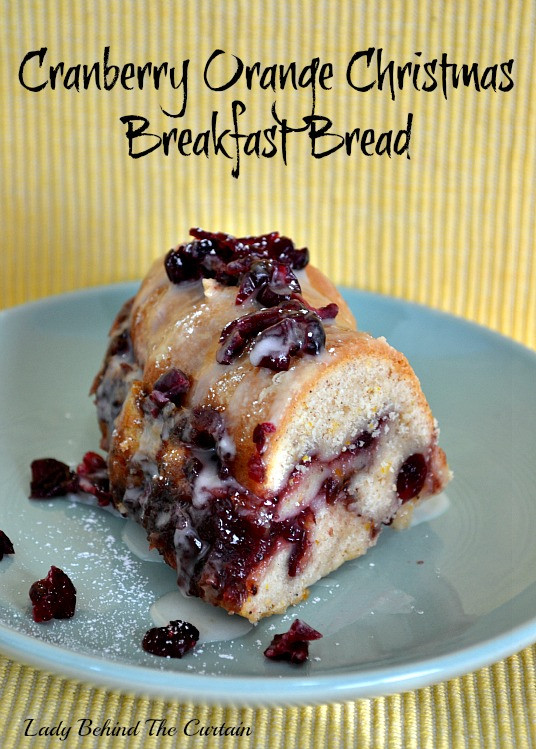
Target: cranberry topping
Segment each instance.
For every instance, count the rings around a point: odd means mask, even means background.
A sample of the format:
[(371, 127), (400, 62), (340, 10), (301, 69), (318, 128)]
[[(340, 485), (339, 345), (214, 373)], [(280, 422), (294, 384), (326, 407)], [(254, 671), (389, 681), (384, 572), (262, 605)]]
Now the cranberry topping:
[[(291, 240), (276, 233), (254, 237), (237, 238), (227, 234), (206, 232), (198, 228), (194, 228), (189, 231), (195, 239), (170, 250), (165, 259), (165, 267), (168, 277), (172, 283), (197, 280), (201, 278), (213, 278), (225, 285), (238, 285), (242, 275), (249, 271), (253, 262), (263, 259), (297, 269), (305, 267), (309, 260), (307, 248), (296, 249)], [(259, 287), (254, 285), (249, 294)]]
[[(269, 368), (276, 371), (288, 371), (291, 358), (301, 353), (319, 354), (325, 343), (325, 333), (321, 322), (317, 316), (312, 313), (308, 312), (299, 317), (288, 314), (275, 324), (267, 328), (258, 335), (250, 355), (251, 362), (255, 365)], [(257, 345), (262, 353), (259, 355)]]
[(65, 495), (70, 492), (76, 492), (78, 488), (78, 481), (75, 473), (64, 463), (53, 458), (35, 459), (31, 465), (31, 473), (32, 473), (30, 498), (35, 499), (46, 499)]
[(84, 455), (82, 461), (77, 467), (78, 484), (77, 491), (82, 491), (91, 494), (95, 496), (100, 506), (108, 506), (112, 500), (107, 463), (102, 456), (94, 452), (89, 451)]
[[(277, 307), (273, 307), (248, 314), (238, 318), (225, 326), (220, 336), (221, 346), (217, 353), (217, 362), (228, 365), (243, 352), (249, 341), (255, 341), (250, 357), (254, 365), (267, 367), (276, 371), (285, 371), (289, 369), (291, 357), (302, 353), (319, 354), (325, 343), (325, 334), (320, 318), (295, 299)], [(259, 344), (258, 351), (265, 352), (259, 355), (255, 354), (255, 348)]]
[(190, 234), (200, 240), (208, 240), (217, 245), (221, 254), (235, 260), (247, 256), (268, 257), (288, 264), (295, 269), (302, 269), (309, 263), (309, 254), (307, 248), (297, 249), (291, 239), (284, 236), (280, 236), (278, 232), (273, 232), (264, 235), (239, 238), (223, 233), (213, 233), (197, 228), (191, 228)]
[(145, 651), (158, 656), (169, 658), (180, 658), (195, 646), (199, 639), (199, 632), (195, 626), (187, 622), (179, 620), (170, 621), (166, 626), (150, 629), (145, 635), (142, 642), (142, 646)]
[(236, 304), (240, 304), (250, 297), (255, 297), (258, 303), (265, 307), (275, 306), (291, 299), (294, 294), (302, 291), (300, 285), (290, 266), (283, 263), (278, 263), (272, 260), (258, 260), (251, 263), (250, 269), (242, 277), (240, 287), (236, 299)]
[(292, 298), (297, 300), (310, 311), (315, 313), (321, 320), (331, 320), (335, 319), (339, 311), (339, 306), (335, 303), (330, 303), (324, 307), (316, 308), (308, 303), (301, 294), (294, 293)]
[(8, 536), (4, 532), (0, 530), (0, 560), (4, 559), (3, 558), (4, 554), (11, 555), (15, 553), (13, 545), (11, 541)]
[(75, 614), (76, 598), (76, 589), (68, 576), (59, 568), (51, 566), (47, 577), (32, 584), (29, 593), (33, 608), (33, 619), (37, 622), (43, 622), (54, 618), (59, 619), (70, 618)]
[(322, 638), (322, 634), (297, 618), (286, 633), (275, 635), (271, 643), (264, 652), (265, 657), (274, 660), (286, 660), (296, 664), (300, 664), (307, 660), (309, 652), (308, 647), (308, 642)]
[(397, 493), (403, 503), (417, 496), (423, 488), (427, 473), (427, 468), (426, 461), (423, 455), (419, 453), (415, 453), (406, 459), (399, 472), (397, 479)]
[(266, 435), (275, 432), (276, 428), (274, 424), (270, 422), (264, 422), (257, 424), (253, 431), (252, 440), (256, 446), (257, 452), (261, 455), (266, 451)]

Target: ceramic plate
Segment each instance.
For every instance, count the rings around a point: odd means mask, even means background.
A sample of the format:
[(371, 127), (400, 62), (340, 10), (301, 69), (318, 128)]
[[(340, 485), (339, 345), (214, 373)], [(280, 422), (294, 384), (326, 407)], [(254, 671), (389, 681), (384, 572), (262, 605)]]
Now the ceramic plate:
[[(405, 352), (419, 376), (441, 428), (441, 439), (455, 476), (434, 518), (399, 533), (386, 528), (376, 546), (364, 557), (347, 564), (311, 589), (310, 598), (284, 616), (275, 616), (251, 628), (205, 604), (195, 602), (187, 615), (204, 630), (205, 641), (181, 660), (162, 659), (145, 653), (139, 645), (145, 631), (179, 604), (172, 570), (135, 549), (139, 541), (120, 517), (64, 498), (50, 501), (28, 501), (29, 465), (34, 458), (52, 456), (75, 465), (86, 450), (97, 448), (99, 436), (89, 388), (102, 359), (107, 331), (120, 305), (137, 287), (123, 284), (52, 298), (0, 314), (0, 527), (12, 539), (17, 553), (0, 562), (0, 648), (12, 658), (85, 680), (135, 692), (188, 700), (248, 703), (324, 702), (410, 690), (467, 672), (507, 656), (536, 640), (536, 428), (536, 354), (479, 326), (405, 302), (354, 291), (344, 292), (361, 326)], [(38, 625), (31, 620), (28, 591), (32, 582), (45, 576), (51, 564), (66, 570), (79, 590), (76, 617)], [(262, 653), (276, 632), (285, 631), (296, 616), (323, 632), (324, 638), (310, 645), (310, 661), (300, 667), (266, 660)]]

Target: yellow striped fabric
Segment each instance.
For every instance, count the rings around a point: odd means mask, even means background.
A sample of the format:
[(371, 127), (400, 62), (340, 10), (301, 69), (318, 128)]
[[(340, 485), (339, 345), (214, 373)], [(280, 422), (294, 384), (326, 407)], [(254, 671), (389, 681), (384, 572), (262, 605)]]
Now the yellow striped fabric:
[[(141, 277), (152, 259), (186, 236), (192, 225), (244, 235), (278, 230), (309, 246), (314, 261), (337, 282), (421, 302), (475, 320), (531, 346), (536, 347), (535, 177), (536, 173), (536, 2), (524, 0), (228, 0), (0, 0), (0, 308), (73, 289)], [(242, 722), (255, 726), (253, 738), (207, 739), (203, 745), (243, 747), (503, 747), (536, 745), (535, 649), (530, 648), (492, 667), (427, 689), (390, 697), (313, 707), (251, 709), (211, 708), (135, 698), (66, 680), (0, 658), (0, 744), (4, 747), (24, 746), (20, 721), (28, 715), (50, 723), (88, 716), (116, 723), (159, 714), (180, 725), (193, 715), (210, 724)], [(239, 120), (244, 133), (272, 126), (271, 104), (295, 126), (311, 111), (311, 90), (263, 90), (255, 80), (249, 90), (244, 76), (226, 91), (211, 91), (203, 81), (204, 65), (215, 49), (225, 50), (224, 63), (214, 67), (214, 82), (231, 74), (235, 54), (247, 65), (296, 62), (300, 70), (315, 58), (334, 67), (330, 90), (317, 89), (315, 112), (331, 119), (333, 133), (372, 128), (377, 132), (405, 127), (408, 113), (414, 115), (409, 158), (339, 152), (314, 160), (307, 134), (289, 134), (286, 166), (279, 152), (272, 158), (241, 155), (239, 178), (232, 177), (233, 161), (222, 156), (180, 156), (175, 144), (166, 156), (161, 148), (136, 160), (129, 157), (122, 115), (145, 116), (151, 133), (190, 128), (195, 135), (210, 127), (212, 112), (218, 110), (220, 128), (230, 127), (232, 101), (242, 101), (247, 109)], [(359, 92), (347, 85), (345, 71), (353, 53), (371, 47), (383, 50), (383, 65), (427, 62), (448, 53), (448, 61), (486, 67), (513, 59), (513, 89), (507, 92), (463, 88), (426, 92), (406, 83), (392, 99), (388, 88)], [(101, 61), (108, 46), (112, 65), (189, 62), (187, 110), (183, 118), (169, 117), (180, 110), (182, 91), (168, 86), (105, 90), (65, 88), (60, 73), (53, 89), (49, 69), (63, 60), (65, 67)], [(47, 47), (42, 68), (33, 57), (24, 69), (23, 79), (31, 87), (49, 81), (41, 91), (26, 90), (18, 79), (25, 54)], [(141, 739), (102, 739), (80, 741), (80, 746), (141, 746)], [(378, 71), (360, 64), (359, 82), (374, 81)], [(194, 739), (161, 740), (157, 746), (193, 746)], [(28, 740), (28, 746), (57, 746), (53, 738)]]
[[(533, 1), (481, 0), (352, 2), (348, 0), (185, 1), (3, 2), (0, 57), (2, 186), (2, 272), (0, 280), (0, 307), (79, 287), (141, 277), (151, 259), (185, 236), (191, 224), (239, 233), (256, 233), (277, 229), (310, 246), (314, 261), (341, 283), (404, 297), (467, 316), (533, 346), (536, 342), (536, 267), (533, 261), (536, 133), (534, 32), (536, 7)], [(239, 179), (231, 177), (232, 161), (222, 156), (181, 156), (175, 146), (166, 157), (161, 149), (138, 159), (129, 158), (122, 115), (146, 116), (153, 134), (188, 126), (196, 134), (210, 127), (212, 110), (218, 111), (223, 125), (229, 126), (232, 100), (241, 100), (248, 108), (241, 121), (244, 133), (272, 125), (271, 104), (295, 126), (310, 109), (310, 90), (262, 90), (256, 82), (249, 91), (244, 76), (226, 92), (211, 91), (203, 81), (203, 68), (212, 51), (224, 49), (226, 65), (213, 65), (214, 79), (230, 73), (234, 53), (247, 65), (297, 62), (299, 70), (315, 57), (333, 65), (332, 89), (317, 91), (316, 112), (333, 120), (332, 132), (342, 133), (353, 128), (401, 129), (412, 112), (411, 159), (338, 152), (322, 159), (312, 159), (307, 136), (289, 136), (287, 167), (278, 153), (273, 159), (242, 156)], [(388, 89), (357, 92), (347, 84), (345, 70), (354, 52), (372, 47), (383, 50), (383, 65), (432, 60), (447, 52), (449, 61), (487, 66), (513, 59), (514, 88), (509, 92), (450, 89), (446, 100), (438, 89), (429, 93), (406, 84), (393, 102)], [(54, 90), (28, 91), (19, 83), (19, 67), (27, 52), (47, 47), (43, 68), (35, 60), (24, 67), (29, 86), (45, 83), (49, 66), (102, 63), (104, 47), (110, 47), (110, 64), (181, 63), (190, 59), (187, 109), (184, 118), (174, 119), (162, 113), (179, 111), (183, 93), (166, 85), (129, 91), (117, 86), (109, 91), (64, 89), (61, 75)], [(363, 64), (355, 68), (357, 84), (376, 79), (374, 62), (369, 74)]]
[[(446, 749), (450, 747), (486, 748), (533, 747), (536, 743), (536, 691), (534, 682), (535, 648), (528, 649), (493, 666), (463, 677), (412, 692), (385, 697), (314, 706), (249, 708), (208, 706), (136, 697), (94, 687), (35, 670), (0, 657), (0, 682), (3, 686), (0, 708), (0, 737), (4, 748), (66, 746), (99, 747), (186, 747), (197, 746), (254, 749), (259, 747), (309, 749), (351, 749)], [(132, 737), (106, 736), (74, 736), (79, 720), (90, 716), (96, 725), (131, 726), (150, 718), (165, 718), (168, 726), (178, 727), (177, 735), (150, 738), (144, 730)], [(184, 735), (184, 727), (194, 718), (203, 726), (252, 726), (251, 734), (238, 737), (205, 737)], [(58, 743), (58, 737), (24, 737), (25, 719), (32, 717), (35, 721), (30, 733), (38, 726), (75, 725), (66, 742)]]

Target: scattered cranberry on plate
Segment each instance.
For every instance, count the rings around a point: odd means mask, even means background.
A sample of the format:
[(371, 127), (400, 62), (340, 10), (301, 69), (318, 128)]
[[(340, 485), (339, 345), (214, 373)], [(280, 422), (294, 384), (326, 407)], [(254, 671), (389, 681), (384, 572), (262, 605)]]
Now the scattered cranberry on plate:
[(170, 658), (182, 658), (182, 656), (194, 647), (199, 639), (199, 632), (195, 626), (187, 622), (179, 620), (175, 620), (170, 622), (166, 626), (150, 629), (145, 635), (142, 642), (142, 646), (145, 651), (158, 656)]
[(3, 558), (4, 554), (10, 555), (14, 554), (14, 548), (12, 543), (8, 536), (4, 532), (0, 530), (0, 560), (4, 559)]
[(33, 619), (37, 622), (49, 621), (53, 618), (59, 619), (70, 618), (74, 615), (76, 603), (76, 590), (70, 578), (59, 568), (51, 566), (47, 577), (32, 584), (29, 593), (33, 609)]
[(299, 619), (296, 619), (292, 624), (288, 632), (275, 635), (269, 647), (264, 651), (264, 655), (268, 658), (274, 660), (287, 660), (292, 663), (299, 664), (303, 663), (308, 657), (308, 641), (320, 639), (323, 635)]

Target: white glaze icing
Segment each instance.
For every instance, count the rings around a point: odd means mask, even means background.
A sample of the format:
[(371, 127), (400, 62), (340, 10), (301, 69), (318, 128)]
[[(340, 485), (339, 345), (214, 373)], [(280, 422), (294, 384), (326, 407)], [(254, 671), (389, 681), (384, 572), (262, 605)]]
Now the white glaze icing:
[(424, 522), (428, 522), (437, 518), (446, 512), (449, 508), (451, 503), (445, 492), (441, 492), (441, 493), (428, 499), (414, 509), (410, 527), (413, 527)]
[(163, 626), (176, 619), (190, 622), (199, 630), (201, 642), (223, 641), (234, 640), (245, 635), (253, 628), (252, 624), (245, 619), (236, 615), (230, 615), (222, 609), (215, 607), (196, 598), (183, 596), (179, 591), (173, 591), (159, 598), (151, 607), (150, 614), (156, 626)]
[(128, 519), (125, 522), (122, 532), (122, 539), (131, 552), (141, 560), (155, 562), (163, 562), (162, 557), (156, 549), (149, 549), (149, 546), (145, 531), (140, 525), (133, 520)]

